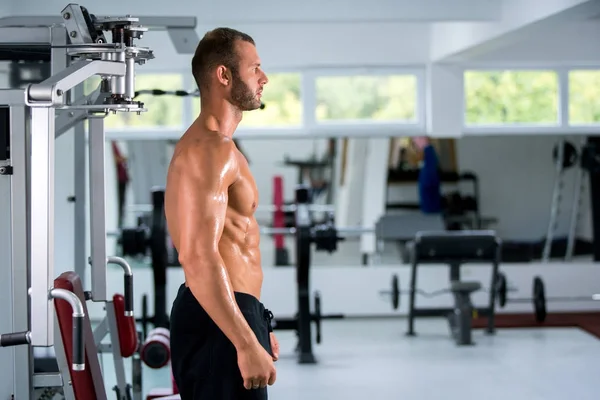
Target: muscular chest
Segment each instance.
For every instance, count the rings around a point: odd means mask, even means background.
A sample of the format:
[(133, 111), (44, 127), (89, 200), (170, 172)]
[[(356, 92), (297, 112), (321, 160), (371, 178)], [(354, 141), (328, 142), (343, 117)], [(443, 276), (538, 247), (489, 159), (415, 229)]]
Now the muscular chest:
[(229, 192), (229, 204), (242, 214), (247, 215), (252, 215), (254, 212), (258, 204), (258, 191), (255, 180), (252, 175), (246, 159), (243, 155), (239, 154), (238, 153), (239, 176), (235, 184), (230, 187)]

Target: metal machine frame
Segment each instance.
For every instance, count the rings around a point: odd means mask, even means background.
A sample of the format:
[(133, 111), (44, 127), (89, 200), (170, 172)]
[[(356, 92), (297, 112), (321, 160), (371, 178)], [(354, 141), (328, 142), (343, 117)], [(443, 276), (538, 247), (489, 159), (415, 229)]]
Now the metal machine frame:
[[(11, 52), (25, 48), (50, 65), (50, 76), (41, 82), (28, 84), (25, 89), (0, 89), (0, 176), (0, 193), (5, 201), (5, 212), (0, 215), (1, 229), (7, 240), (0, 241), (4, 265), (11, 275), (7, 306), (11, 316), (9, 331), (0, 334), (0, 358), (13, 365), (4, 373), (14, 378), (9, 392), (3, 393), (4, 387), (0, 387), (0, 398), (32, 399), (35, 387), (63, 386), (66, 398), (74, 398), (73, 391), (67, 383), (70, 379), (65, 353), (55, 319), (54, 298), (60, 298), (69, 302), (73, 308), (74, 328), (79, 328), (84, 315), (81, 300), (71, 292), (54, 288), (54, 155), (55, 139), (70, 129), (75, 128), (75, 207), (74, 218), (75, 240), (74, 269), (84, 282), (86, 266), (91, 263), (91, 280), (90, 301), (108, 302), (106, 279), (107, 254), (106, 250), (104, 153), (105, 149), (104, 118), (109, 112), (144, 112), (143, 104), (135, 100), (135, 65), (154, 58), (152, 50), (132, 44), (149, 28), (141, 26), (141, 21), (154, 28), (167, 29), (177, 49), (187, 53), (191, 50), (185, 46), (196, 25), (195, 17), (96, 17), (77, 4), (69, 4), (61, 12), (60, 17), (12, 17), (0, 19), (0, 59), (12, 61)], [(35, 375), (33, 348), (55, 348), (60, 374)], [(88, 139), (89, 184), (90, 208), (91, 252), (89, 260), (85, 253), (86, 223), (85, 213), (86, 183), (85, 169), (86, 131), (83, 122), (89, 120)], [(97, 74), (103, 79), (101, 85), (89, 96), (81, 97), (83, 81)], [(80, 360), (83, 346), (82, 339), (74, 341), (74, 372), (85, 367)], [(112, 42), (103, 35), (110, 31)]]

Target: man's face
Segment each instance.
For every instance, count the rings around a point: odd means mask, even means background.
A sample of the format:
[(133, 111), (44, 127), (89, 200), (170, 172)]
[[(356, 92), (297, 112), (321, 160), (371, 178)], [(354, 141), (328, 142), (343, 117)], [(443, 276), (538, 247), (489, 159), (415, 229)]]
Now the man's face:
[(255, 46), (250, 43), (243, 41), (239, 41), (236, 45), (236, 50), (239, 58), (238, 71), (233, 73), (230, 95), (232, 104), (244, 111), (250, 111), (260, 108), (263, 87), (268, 82), (268, 78), (260, 66), (260, 60)]

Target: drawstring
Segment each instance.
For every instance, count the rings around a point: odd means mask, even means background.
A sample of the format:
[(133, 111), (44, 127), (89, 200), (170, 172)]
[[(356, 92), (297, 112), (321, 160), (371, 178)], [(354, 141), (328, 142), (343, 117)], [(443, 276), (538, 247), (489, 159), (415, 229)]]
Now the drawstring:
[(268, 332), (273, 332), (273, 330), (272, 321), (274, 317), (272, 312), (270, 310), (266, 309), (264, 311), (264, 318), (267, 320), (268, 324)]

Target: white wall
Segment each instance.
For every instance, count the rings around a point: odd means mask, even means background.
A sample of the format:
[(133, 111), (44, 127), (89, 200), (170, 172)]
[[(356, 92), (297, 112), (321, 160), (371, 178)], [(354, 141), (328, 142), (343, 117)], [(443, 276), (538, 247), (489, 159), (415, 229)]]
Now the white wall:
[[(290, 69), (294, 70), (308, 68), (350, 66), (360, 67), (367, 66), (390, 66), (424, 64), (428, 59), (428, 50), (429, 30), (427, 26), (418, 24), (369, 23), (317, 24), (274, 24), (264, 25), (247, 23), (227, 25), (249, 34), (255, 39), (264, 69), (268, 72)], [(141, 71), (170, 71), (177, 70), (188, 73), (192, 56), (177, 54), (166, 32), (156, 31), (145, 34), (139, 45), (152, 48), (156, 58), (137, 70)], [(200, 37), (216, 25), (203, 25), (196, 28)]]
[[(460, 171), (473, 171), (478, 175), (480, 183), (481, 199), (480, 198), (481, 211), (484, 216), (499, 217), (499, 222), (495, 227), (501, 237), (519, 240), (536, 240), (545, 236), (549, 220), (554, 177), (554, 167), (552, 157), (552, 149), (559, 138), (555, 136), (512, 136), (508, 137), (463, 137), (457, 141), (457, 155)], [(575, 167), (565, 172), (563, 198), (557, 235), (567, 235), (570, 213), (573, 196)], [(582, 215), (579, 233), (583, 237), (591, 239), (590, 203), (589, 190), (585, 190), (582, 200)], [(567, 139), (575, 145), (579, 145), (579, 137), (572, 136)]]
[(546, 26), (541, 29), (531, 31), (529, 35), (524, 35), (521, 39), (492, 50), (478, 54), (471, 58), (469, 62), (496, 63), (547, 63), (557, 65), (563, 65), (572, 63), (586, 65), (590, 63), (600, 64), (600, 43), (592, 38), (600, 37), (600, 19), (584, 21), (566, 21)]
[[(215, 19), (206, 17), (207, 13), (219, 11), (219, 5), (189, 0), (167, 3), (156, 0), (124, 7), (123, 3), (116, 0), (108, 0), (86, 5), (91, 13), (99, 15), (122, 15), (195, 16), (200, 20), (196, 32), (201, 36), (207, 31), (218, 26), (227, 26), (241, 30), (253, 36), (257, 43), (264, 67), (268, 71), (276, 69), (332, 66), (407, 65), (424, 63), (428, 60), (429, 30), (428, 24), (422, 23), (370, 22), (337, 22), (327, 21), (317, 22), (269, 23), (255, 22), (249, 17), (228, 15), (237, 8), (245, 8), (246, 3), (235, 1), (239, 5), (230, 5)], [(174, 70), (189, 71), (190, 55), (177, 55), (166, 32), (147, 32), (138, 44), (155, 49), (155, 59), (143, 66), (143, 70)], [(28, 1), (16, 3), (12, 12), (16, 15), (57, 15), (65, 5), (62, 0)], [(269, 19), (270, 8), (263, 8), (260, 13), (260, 19)], [(315, 13), (327, 5), (321, 2)], [(362, 2), (355, 0), (354, 7), (359, 6)]]
[(14, 7), (13, 5), (13, 1), (11, 0), (5, 0), (1, 2), (0, 3), (0, 18), (3, 17), (11, 15)]
[(444, 62), (468, 60), (481, 52), (500, 47), (505, 43), (514, 43), (522, 40), (525, 36), (542, 27), (552, 27), (566, 20), (577, 21), (583, 21), (598, 16), (598, 3), (592, 0), (526, 0), (502, 0), (501, 4), (500, 21), (488, 23), (469, 22), (465, 23), (444, 22), (432, 24), (431, 60)]

